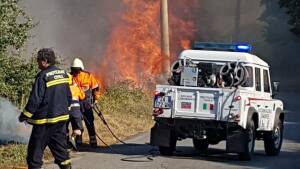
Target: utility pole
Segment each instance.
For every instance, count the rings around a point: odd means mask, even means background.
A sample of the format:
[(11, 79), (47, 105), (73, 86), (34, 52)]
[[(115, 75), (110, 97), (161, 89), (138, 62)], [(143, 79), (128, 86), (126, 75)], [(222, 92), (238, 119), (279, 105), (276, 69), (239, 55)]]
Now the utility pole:
[(161, 45), (162, 63), (162, 70), (164, 78), (167, 78), (169, 75), (170, 77), (170, 56), (169, 37), (169, 32), (168, 13), (168, 0), (161, 0)]
[(240, 28), (241, 12), (241, 0), (236, 0), (235, 18), (234, 23), (235, 23), (233, 35), (233, 40), (234, 42), (238, 42), (240, 39)]

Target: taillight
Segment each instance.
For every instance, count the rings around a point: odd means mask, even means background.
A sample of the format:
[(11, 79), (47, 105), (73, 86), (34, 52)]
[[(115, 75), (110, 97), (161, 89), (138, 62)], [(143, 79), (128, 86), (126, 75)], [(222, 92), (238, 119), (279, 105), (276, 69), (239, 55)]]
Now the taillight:
[(156, 91), (154, 96), (162, 96), (160, 97), (167, 95), (163, 92)]
[(209, 107), (210, 110), (214, 110), (214, 105), (212, 104), (210, 104)]
[(155, 91), (154, 96), (159, 96), (160, 94), (160, 92), (159, 91)]
[(160, 115), (163, 114), (163, 109), (161, 108), (154, 108), (153, 110), (153, 114), (151, 115), (155, 116), (155, 117)]
[(234, 99), (235, 103), (237, 101), (240, 101), (242, 99), (241, 96), (236, 96)]

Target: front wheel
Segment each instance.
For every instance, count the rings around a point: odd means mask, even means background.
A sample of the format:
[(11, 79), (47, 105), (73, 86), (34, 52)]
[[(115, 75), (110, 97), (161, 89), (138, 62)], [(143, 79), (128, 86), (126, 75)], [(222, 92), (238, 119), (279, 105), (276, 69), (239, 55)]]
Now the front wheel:
[(256, 136), (255, 133), (255, 125), (253, 119), (252, 119), (248, 122), (246, 130), (247, 138), (247, 142), (245, 146), (246, 146), (246, 151), (242, 153), (239, 153), (239, 158), (242, 160), (251, 160), (254, 153), (255, 141)]
[(283, 138), (283, 124), (281, 120), (277, 120), (274, 126), (274, 127), (273, 131), (266, 133), (264, 139), (264, 145), (266, 154), (270, 156), (277, 156), (279, 153), (281, 149)]

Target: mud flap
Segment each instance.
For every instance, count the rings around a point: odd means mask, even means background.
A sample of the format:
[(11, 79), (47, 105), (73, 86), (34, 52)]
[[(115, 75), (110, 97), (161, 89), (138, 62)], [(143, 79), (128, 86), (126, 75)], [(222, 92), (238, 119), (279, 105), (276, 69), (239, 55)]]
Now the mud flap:
[(233, 131), (229, 131), (227, 136), (226, 145), (226, 151), (230, 153), (242, 153), (247, 151), (248, 137), (246, 133), (245, 133), (243, 129), (237, 129)]
[(150, 145), (157, 146), (169, 147), (170, 146), (171, 128), (168, 126), (161, 124), (157, 123), (151, 128)]

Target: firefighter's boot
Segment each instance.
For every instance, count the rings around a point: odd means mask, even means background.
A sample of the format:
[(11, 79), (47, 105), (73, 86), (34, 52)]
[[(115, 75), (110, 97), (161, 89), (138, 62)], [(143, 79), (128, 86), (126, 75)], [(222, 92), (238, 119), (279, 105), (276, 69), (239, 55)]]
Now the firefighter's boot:
[(69, 143), (71, 147), (72, 149), (73, 147), (73, 150), (77, 151), (76, 138), (75, 140), (76, 136), (74, 135), (72, 135), (69, 139)]
[(90, 146), (94, 148), (97, 147), (97, 141), (96, 136), (91, 136), (89, 137), (90, 139)]
[(59, 165), (59, 168), (62, 169), (72, 169), (71, 164), (66, 164), (68, 165)]
[(72, 136), (67, 135), (67, 148), (69, 152), (72, 148), (73, 149), (74, 146), (73, 145), (72, 140)]
[(77, 135), (75, 141), (76, 139), (76, 142), (77, 146), (81, 146), (82, 144), (82, 135)]

